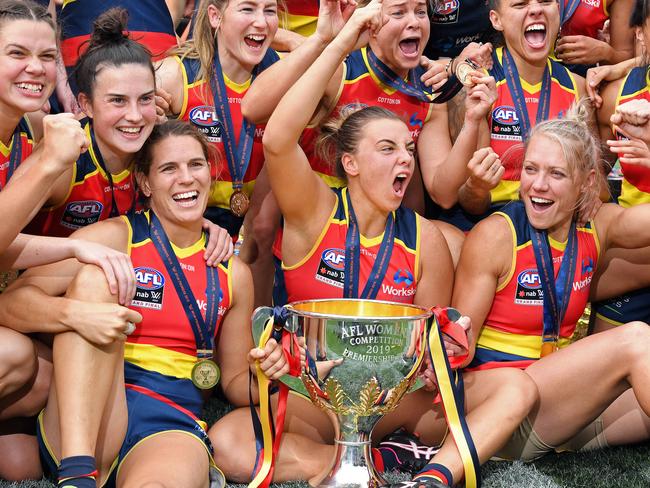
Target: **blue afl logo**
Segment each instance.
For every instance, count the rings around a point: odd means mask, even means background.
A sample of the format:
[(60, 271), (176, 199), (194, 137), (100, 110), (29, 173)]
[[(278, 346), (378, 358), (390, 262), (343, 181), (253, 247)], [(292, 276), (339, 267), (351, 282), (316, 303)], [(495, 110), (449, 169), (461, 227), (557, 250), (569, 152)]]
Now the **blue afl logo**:
[(96, 216), (102, 213), (103, 206), (101, 202), (90, 200), (85, 201), (80, 201), (70, 202), (66, 207), (65, 211), (75, 216), (84, 218)]
[(345, 251), (337, 248), (330, 248), (325, 250), (322, 254), (322, 260), (331, 267), (337, 270), (344, 270), (345, 266)]
[(139, 288), (142, 288), (148, 290), (156, 290), (163, 287), (165, 280), (163, 275), (157, 270), (152, 268), (146, 267), (137, 267), (135, 271), (136, 280)]
[(492, 115), (493, 119), (501, 124), (506, 125), (516, 125), (519, 121), (516, 112), (515, 108), (510, 106), (499, 106), (493, 110)]
[(200, 126), (209, 127), (214, 126), (218, 124), (218, 120), (212, 106), (199, 106), (192, 109), (189, 114), (189, 120), (195, 124)]
[(435, 13), (442, 15), (446, 15), (455, 12), (459, 7), (459, 2), (456, 0), (440, 0), (436, 2)]
[(541, 288), (541, 283), (537, 269), (528, 269), (523, 271), (518, 275), (517, 280), (520, 285), (525, 288), (534, 290)]

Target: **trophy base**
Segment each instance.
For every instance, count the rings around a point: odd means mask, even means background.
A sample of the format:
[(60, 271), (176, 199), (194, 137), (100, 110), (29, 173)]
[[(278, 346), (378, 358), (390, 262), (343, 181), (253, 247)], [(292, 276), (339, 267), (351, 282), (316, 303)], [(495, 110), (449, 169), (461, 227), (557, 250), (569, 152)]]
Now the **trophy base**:
[(310, 485), (317, 488), (376, 488), (388, 484), (376, 470), (372, 462), (370, 441), (365, 441), (355, 442), (335, 440), (336, 452), (333, 465), (328, 474), (321, 481), (310, 480)]

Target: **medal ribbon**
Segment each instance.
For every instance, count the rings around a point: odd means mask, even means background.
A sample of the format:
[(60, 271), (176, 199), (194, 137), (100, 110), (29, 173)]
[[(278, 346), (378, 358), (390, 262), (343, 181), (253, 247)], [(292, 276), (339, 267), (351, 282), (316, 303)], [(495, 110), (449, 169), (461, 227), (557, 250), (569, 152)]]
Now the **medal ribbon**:
[[(522, 86), (516, 65), (509, 51), (504, 46), (503, 51), (503, 68), (508, 87), (515, 105), (515, 109), (520, 123), (522, 140), (527, 140), (531, 127)], [(551, 79), (550, 70), (547, 63), (544, 71), (536, 116), (536, 124), (549, 118), (550, 105)]]
[[(243, 118), (239, 140), (235, 143), (235, 133), (223, 73), (218, 54), (218, 49), (216, 49), (213, 61), (213, 74), (210, 80), (210, 84), (213, 96), (215, 112), (221, 122), (222, 134), (228, 167), (232, 178), (232, 188), (239, 191), (243, 186), (243, 180), (249, 165), (256, 125)], [(252, 79), (264, 69), (269, 66), (279, 58), (276, 52), (269, 49), (260, 63), (253, 69)]]
[(220, 288), (217, 268), (206, 265), (207, 285), (206, 293), (207, 301), (205, 320), (199, 306), (164, 230), (159, 220), (153, 211), (150, 211), (151, 218), (150, 233), (152, 241), (161, 258), (172, 281), (194, 334), (197, 348), (197, 359), (211, 359), (213, 355), (214, 337), (218, 316), (218, 307)]
[(581, 2), (581, 0), (559, 0), (559, 8), (560, 22), (560, 26), (563, 26), (570, 19), (577, 9)]
[(475, 488), (481, 486), (481, 472), (479, 458), (464, 415), (464, 386), (461, 372), (451, 369), (443, 343), (441, 327), (436, 317), (441, 313), (440, 309), (434, 309), (434, 315), (429, 320), (428, 343), (428, 351), (430, 362), (434, 369), (440, 396), (442, 400), (442, 404), (449, 428), (463, 463), (466, 488)]
[(366, 51), (369, 66), (377, 77), (386, 85), (407, 95), (414, 97), (423, 102), (430, 103), (436, 98), (434, 94), (427, 92), (426, 88), (420, 80), (418, 75), (422, 75), (422, 69), (413, 69), (409, 70), (409, 82), (407, 82), (395, 73), (373, 53), (369, 46)]
[(529, 224), (532, 243), (543, 293), (543, 352), (545, 343), (552, 346), (558, 342), (560, 327), (567, 309), (572, 290), (572, 285), (577, 258), (577, 236), (575, 220), (573, 221), (569, 233), (568, 240), (561, 263), (557, 278), (554, 278), (554, 271), (552, 254), (546, 229), (541, 231), (534, 228)]
[[(12, 136), (11, 150), (8, 168), (7, 167), (6, 185), (17, 168), (20, 164), (22, 159), (22, 139), (21, 134), (20, 123), (16, 128)], [(0, 184), (0, 190), (2, 189)]]
[[(111, 173), (107, 168), (100, 150), (97, 144), (95, 135), (91, 122), (90, 135), (93, 152), (99, 166), (106, 176), (108, 181), (111, 193), (111, 205), (109, 217), (116, 217), (122, 215), (116, 201), (113, 178)], [(133, 192), (133, 197), (131, 206), (129, 212), (135, 211), (136, 201), (135, 192)]]
[(349, 195), (349, 190), (344, 190), (348, 211), (348, 229), (346, 235), (344, 290), (344, 298), (375, 299), (380, 288), (381, 283), (388, 267), (394, 243), (395, 225), (392, 211), (388, 216), (383, 238), (376, 258), (361, 296), (358, 291), (360, 267), (360, 235), (355, 213)]

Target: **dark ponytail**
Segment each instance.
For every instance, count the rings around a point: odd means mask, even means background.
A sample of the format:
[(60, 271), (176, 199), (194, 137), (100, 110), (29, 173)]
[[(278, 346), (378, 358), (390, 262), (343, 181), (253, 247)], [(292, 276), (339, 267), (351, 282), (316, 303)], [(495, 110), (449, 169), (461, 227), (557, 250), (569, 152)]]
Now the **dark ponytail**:
[(150, 53), (146, 48), (128, 36), (127, 29), (128, 12), (123, 8), (113, 8), (106, 11), (95, 20), (92, 33), (85, 52), (81, 55), (75, 67), (74, 74), (78, 90), (91, 98), (97, 75), (101, 69), (108, 66), (117, 67), (127, 64), (133, 64), (145, 66), (151, 70), (152, 76), (155, 76)]

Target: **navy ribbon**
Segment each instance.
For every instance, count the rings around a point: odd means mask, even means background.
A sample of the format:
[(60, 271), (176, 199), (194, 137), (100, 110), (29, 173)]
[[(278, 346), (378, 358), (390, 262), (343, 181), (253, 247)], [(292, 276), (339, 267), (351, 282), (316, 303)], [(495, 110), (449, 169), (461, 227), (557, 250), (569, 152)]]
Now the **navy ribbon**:
[(552, 254), (546, 230), (538, 230), (529, 224), (532, 243), (543, 293), (543, 343), (556, 342), (559, 337), (560, 327), (566, 313), (572, 292), (572, 286), (577, 258), (577, 239), (576, 224), (574, 220), (569, 231), (568, 240), (557, 277), (555, 278)]
[[(210, 80), (210, 84), (213, 96), (215, 112), (218, 116), (221, 123), (223, 139), (228, 167), (231, 175), (233, 189), (240, 190), (243, 186), (243, 180), (249, 165), (256, 125), (243, 118), (239, 140), (235, 143), (235, 133), (224, 79), (217, 48), (216, 47), (213, 62), (213, 74)], [(279, 59), (277, 54), (273, 49), (268, 49), (260, 64), (256, 65), (252, 74), (252, 80), (263, 70)]]
[[(516, 65), (511, 55), (505, 46), (503, 49), (503, 68), (508, 87), (514, 102), (521, 130), (522, 140), (527, 140), (531, 127), (522, 86)], [(549, 67), (547, 62), (543, 75), (536, 116), (536, 124), (544, 120), (548, 120), (550, 108), (551, 77)], [(495, 62), (495, 65), (499, 64)]]
[(220, 288), (217, 268), (206, 265), (207, 285), (206, 293), (207, 301), (206, 313), (204, 319), (199, 306), (166, 234), (159, 220), (153, 211), (150, 211), (151, 218), (150, 225), (150, 233), (153, 243), (161, 258), (172, 281), (194, 334), (197, 348), (197, 359), (211, 359), (213, 355), (214, 337), (218, 316)]
[(369, 46), (366, 50), (368, 63), (370, 68), (380, 81), (386, 85), (407, 95), (415, 98), (422, 102), (429, 103), (443, 103), (454, 97), (462, 87), (454, 74), (440, 89), (435, 92), (430, 92), (429, 90), (419, 78), (424, 72), (423, 68), (419, 66), (408, 71), (409, 82), (401, 78), (376, 56)]
[[(109, 217), (116, 217), (122, 215), (116, 201), (115, 195), (114, 184), (111, 172), (107, 168), (100, 150), (97, 144), (92, 122), (90, 122), (90, 134), (93, 151), (96, 159), (99, 166), (105, 174), (109, 184), (111, 195), (111, 205)], [(134, 191), (131, 205), (128, 213), (135, 211), (136, 202), (135, 191)]]
[(376, 258), (361, 296), (358, 292), (360, 269), (360, 234), (356, 217), (349, 195), (349, 190), (344, 191), (348, 209), (348, 229), (346, 235), (344, 288), (344, 298), (375, 299), (388, 266), (391, 256), (394, 242), (395, 224), (392, 211), (388, 216), (383, 238)]
[[(16, 128), (12, 136), (12, 146), (10, 154), (9, 163), (7, 170), (7, 176), (5, 181), (8, 183), (13, 174), (22, 161), (22, 139), (21, 134), (20, 123)], [(0, 190), (2, 189), (0, 184)]]
[(581, 0), (559, 0), (560, 27), (562, 26), (570, 19), (577, 9), (581, 2)]

